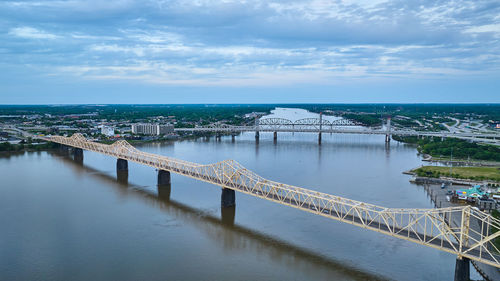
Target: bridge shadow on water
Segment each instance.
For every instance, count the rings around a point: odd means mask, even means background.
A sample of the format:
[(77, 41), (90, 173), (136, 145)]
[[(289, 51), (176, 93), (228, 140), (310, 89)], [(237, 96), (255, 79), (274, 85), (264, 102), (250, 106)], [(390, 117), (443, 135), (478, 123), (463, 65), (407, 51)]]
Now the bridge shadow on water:
[(265, 256), (274, 262), (278, 262), (294, 269), (306, 272), (311, 272), (313, 276), (319, 272), (323, 272), (321, 279), (343, 279), (347, 278), (353, 280), (388, 280), (388, 278), (372, 272), (367, 272), (301, 247), (265, 234), (235, 223), (235, 207), (229, 208), (221, 208), (221, 216), (217, 217), (205, 210), (197, 209), (177, 201), (170, 199), (171, 185), (159, 186), (156, 193), (143, 187), (129, 183), (127, 174), (118, 172), (116, 177), (87, 166), (80, 161), (76, 161), (66, 154), (52, 150), (49, 154), (69, 165), (73, 170), (79, 174), (92, 177), (102, 182), (106, 185), (118, 191), (121, 195), (134, 197), (146, 202), (149, 206), (154, 206), (183, 221), (188, 221), (193, 225), (202, 230), (212, 239), (221, 245), (225, 251), (239, 251), (243, 252), (252, 251), (259, 256)]

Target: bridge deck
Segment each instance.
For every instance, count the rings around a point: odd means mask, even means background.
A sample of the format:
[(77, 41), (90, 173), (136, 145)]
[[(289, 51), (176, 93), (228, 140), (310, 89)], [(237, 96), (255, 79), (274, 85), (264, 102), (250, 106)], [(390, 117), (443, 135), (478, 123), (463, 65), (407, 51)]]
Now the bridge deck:
[(101, 153), (118, 158), (139, 163), (153, 167), (159, 170), (164, 170), (179, 174), (268, 200), (381, 233), (434, 248), (495, 266), (500, 268), (500, 258), (499, 251), (494, 242), (500, 235), (500, 231), (495, 233), (490, 233), (495, 229), (500, 229), (500, 221), (483, 212), (475, 211), (468, 207), (453, 207), (437, 209), (404, 209), (386, 208), (341, 197), (267, 180), (248, 170), (235, 161), (231, 160), (205, 165), (139, 151), (125, 141), (119, 141), (109, 145), (88, 141), (82, 135), (76, 134), (69, 138), (57, 136), (43, 138), (49, 141)]

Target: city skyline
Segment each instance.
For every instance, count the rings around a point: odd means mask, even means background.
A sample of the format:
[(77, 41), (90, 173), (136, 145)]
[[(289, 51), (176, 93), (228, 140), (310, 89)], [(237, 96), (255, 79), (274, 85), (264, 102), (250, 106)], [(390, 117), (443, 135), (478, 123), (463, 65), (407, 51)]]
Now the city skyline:
[(424, 2), (390, 1), (296, 1), (279, 2), (253, 1), (106, 1), (42, 1), (4, 1), (0, 3), (2, 52), (0, 68), (3, 73), (0, 86), (1, 104), (97, 104), (246, 103), (500, 103), (499, 87), (500, 31), (500, 4), (493, 1)]

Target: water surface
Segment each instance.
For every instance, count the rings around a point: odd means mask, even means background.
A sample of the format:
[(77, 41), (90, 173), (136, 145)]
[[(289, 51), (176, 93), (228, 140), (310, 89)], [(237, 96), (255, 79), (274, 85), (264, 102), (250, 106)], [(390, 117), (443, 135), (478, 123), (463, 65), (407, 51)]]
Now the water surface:
[[(240, 193), (236, 193), (236, 209), (220, 211), (220, 187), (173, 174), (171, 189), (156, 190), (156, 170), (130, 162), (128, 180), (117, 180), (114, 158), (85, 151), (83, 164), (55, 152), (26, 153), (0, 156), (0, 280), (300, 280), (453, 280), (455, 259), (453, 255), (387, 236)], [(316, 134), (279, 134), (277, 143), (273, 142), (272, 133), (262, 133), (259, 145), (255, 143), (253, 133), (238, 135), (233, 143), (230, 136), (219, 141), (202, 139), (160, 144), (139, 145), (141, 150), (201, 163), (210, 163), (231, 158), (266, 178), (387, 207), (418, 208), (433, 208), (423, 189), (408, 182), (409, 177), (400, 173), (422, 164), (413, 147), (394, 142), (387, 148), (383, 136), (335, 135), (323, 134), (323, 144), (319, 147)]]

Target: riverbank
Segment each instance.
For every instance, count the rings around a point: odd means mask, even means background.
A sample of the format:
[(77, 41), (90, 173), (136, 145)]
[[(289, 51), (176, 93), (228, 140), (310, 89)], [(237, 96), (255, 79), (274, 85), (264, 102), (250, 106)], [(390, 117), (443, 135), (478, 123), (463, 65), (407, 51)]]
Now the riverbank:
[(58, 144), (53, 143), (49, 142), (35, 143), (24, 143), (12, 144), (8, 142), (2, 142), (4, 143), (0, 143), (0, 153), (3, 152), (10, 152), (31, 151), (39, 151), (53, 149), (58, 147)]
[(446, 161), (456, 159), (453, 161), (464, 162), (478, 161), (491, 162), (500, 162), (500, 147), (492, 145), (472, 143), (465, 140), (450, 138), (445, 138), (445, 139), (429, 137), (420, 138), (412, 136), (401, 136), (393, 135), (394, 140), (410, 144), (415, 144), (419, 153), (432, 156), (435, 159), (439, 159), (442, 161)]
[(459, 166), (466, 166), (487, 167), (500, 167), (500, 162), (494, 161), (477, 160), (465, 159), (453, 158), (451, 161), (450, 157), (434, 157), (428, 154), (424, 154), (422, 160), (423, 161), (434, 163), (445, 163), (450, 165)]
[(422, 166), (402, 173), (415, 176), (416, 177), (411, 181), (424, 183), (427, 182), (437, 183), (450, 182), (457, 184), (470, 185), (486, 183), (496, 185), (500, 185), (500, 167), (459, 167), (431, 166)]

